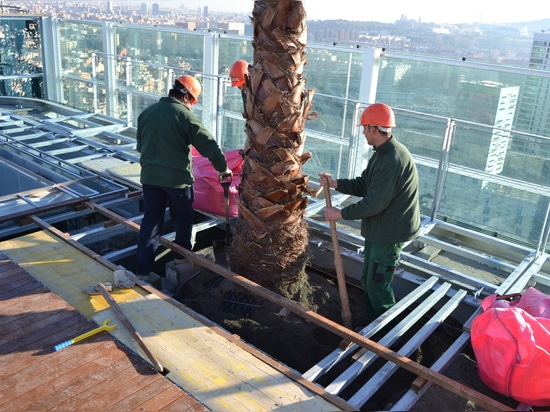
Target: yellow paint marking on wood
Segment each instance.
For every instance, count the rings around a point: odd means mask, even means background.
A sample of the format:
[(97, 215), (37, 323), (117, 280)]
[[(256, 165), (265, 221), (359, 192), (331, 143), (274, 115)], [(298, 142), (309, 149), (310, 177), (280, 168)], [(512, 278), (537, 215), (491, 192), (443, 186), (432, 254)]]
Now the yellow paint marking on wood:
[[(30, 274), (59, 296), (69, 303), (78, 311), (88, 317), (99, 311), (104, 310), (107, 306), (106, 302), (83, 292), (84, 287), (101, 282), (113, 282), (114, 278), (112, 271), (90, 257), (65, 242), (46, 232), (40, 231), (0, 243), (0, 249), (10, 258), (16, 262)], [(136, 287), (115, 293), (116, 301), (132, 300), (141, 293), (147, 293), (140, 288)]]
[[(141, 296), (141, 294), (137, 292), (136, 288), (114, 288), (111, 294), (114, 300), (118, 303), (123, 302), (134, 299), (138, 296)], [(97, 313), (110, 307), (101, 295), (92, 295), (88, 298), (90, 299), (90, 303)]]
[[(167, 302), (154, 295), (146, 295), (120, 304), (123, 310), (161, 364), (170, 370), (168, 378), (190, 393), (212, 410), (221, 411), (256, 411), (282, 409), (291, 411), (298, 410), (335, 411), (336, 407), (306, 389), (236, 345), (219, 335)], [(119, 339), (139, 354), (140, 350), (125, 333), (117, 329), (112, 333)]]

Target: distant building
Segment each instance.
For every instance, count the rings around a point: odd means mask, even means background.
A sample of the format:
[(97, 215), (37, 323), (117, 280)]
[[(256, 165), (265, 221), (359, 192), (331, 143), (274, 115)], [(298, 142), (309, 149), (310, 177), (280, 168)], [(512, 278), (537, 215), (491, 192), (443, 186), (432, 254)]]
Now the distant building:
[(204, 6), (203, 11), (203, 17), (208, 17), (209, 11), (208, 6)]
[(158, 3), (153, 3), (152, 6), (152, 15), (156, 16), (159, 15), (160, 15), (160, 7)]
[[(522, 93), (520, 97), (520, 109), (518, 112), (515, 125), (517, 129), (526, 132), (550, 137), (550, 102), (548, 95), (550, 88), (550, 79), (536, 76), (527, 76), (524, 84), (522, 88)], [(542, 70), (550, 70), (550, 33), (546, 32), (540, 32), (534, 34), (533, 42), (529, 66), (531, 68)], [(526, 152), (534, 150), (526, 141)]]
[(140, 15), (147, 16), (149, 14), (148, 11), (148, 4), (146, 3), (141, 3), (140, 10)]
[(243, 23), (233, 22), (230, 22), (226, 23), (218, 23), (218, 29), (223, 31), (227, 33), (231, 33), (240, 35), (244, 35), (245, 31), (245, 24)]
[[(459, 87), (456, 99), (455, 117), (459, 119), (466, 119), (473, 122), (505, 129), (511, 130), (518, 101), (520, 86), (507, 86), (494, 82), (484, 81), (482, 82), (462, 82)], [(471, 152), (463, 153), (465, 165), (479, 169), (491, 174), (498, 175), (503, 171), (508, 149), (510, 145), (510, 132), (502, 130), (493, 129), (491, 136), (482, 136), (479, 131), (473, 129), (471, 132), (465, 130), (462, 137), (469, 140), (467, 147), (471, 148)]]
[(187, 22), (187, 21), (185, 22), (176, 22), (174, 26), (189, 30), (196, 30), (197, 28), (197, 23), (193, 21)]
[(550, 32), (547, 33), (543, 31), (534, 34), (532, 49), (530, 59), (529, 67), (537, 69), (550, 70)]

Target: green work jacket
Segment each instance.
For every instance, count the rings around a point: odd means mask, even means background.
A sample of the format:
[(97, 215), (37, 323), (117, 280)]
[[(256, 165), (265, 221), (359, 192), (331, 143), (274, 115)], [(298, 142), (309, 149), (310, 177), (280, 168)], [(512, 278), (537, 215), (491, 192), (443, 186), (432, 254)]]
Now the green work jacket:
[(418, 195), (418, 176), (415, 164), (407, 148), (393, 137), (388, 141), (376, 148), (366, 168), (359, 177), (352, 179), (337, 179), (337, 191), (362, 198), (357, 202), (341, 209), (342, 218), (348, 220), (356, 220), (361, 219), (361, 234), (367, 241), (378, 244), (395, 244), (410, 240), (418, 234), (420, 226), (420, 217)]
[(137, 150), (140, 154), (141, 173), (140, 178), (140, 183), (175, 188), (182, 188), (192, 185), (194, 181), (192, 169), (192, 146), (194, 146), (201, 155), (208, 158), (217, 171), (222, 172), (227, 169), (227, 163), (223, 153), (213, 136), (204, 126), (199, 118), (187, 107), (175, 98), (163, 97), (158, 101), (147, 108), (139, 115), (136, 138), (137, 142)]

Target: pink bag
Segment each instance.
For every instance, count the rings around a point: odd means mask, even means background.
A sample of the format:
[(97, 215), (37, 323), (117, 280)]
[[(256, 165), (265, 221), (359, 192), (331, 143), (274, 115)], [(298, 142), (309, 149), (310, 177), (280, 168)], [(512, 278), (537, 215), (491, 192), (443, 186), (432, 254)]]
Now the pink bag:
[[(208, 159), (201, 156), (193, 147), (193, 173), (195, 180), (194, 187), (195, 195), (194, 208), (200, 211), (217, 215), (225, 216), (225, 202), (223, 189), (218, 178), (218, 173), (213, 167)], [(238, 214), (239, 195), (236, 187), (240, 184), (240, 177), (242, 169), (243, 159), (239, 153), (239, 149), (229, 151), (224, 153), (228, 164), (228, 168), (232, 170), (233, 174), (232, 184), (229, 188), (229, 213), (230, 217), (236, 217)]]
[(518, 301), (509, 302), (495, 294), (487, 297), (480, 303), (484, 312), (473, 320), (471, 332), (471, 342), (478, 364), (478, 373), (483, 382), (493, 390), (528, 405), (537, 406), (550, 406), (550, 297), (533, 288), (528, 288)]

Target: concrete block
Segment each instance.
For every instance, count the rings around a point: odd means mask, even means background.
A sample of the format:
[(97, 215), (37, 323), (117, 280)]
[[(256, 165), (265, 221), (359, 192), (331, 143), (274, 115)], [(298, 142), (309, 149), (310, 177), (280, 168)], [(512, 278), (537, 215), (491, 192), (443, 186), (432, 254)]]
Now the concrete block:
[(428, 245), (416, 253), (416, 257), (417, 256), (426, 260), (431, 261), (437, 257), (441, 251), (441, 249), (430, 245)]

